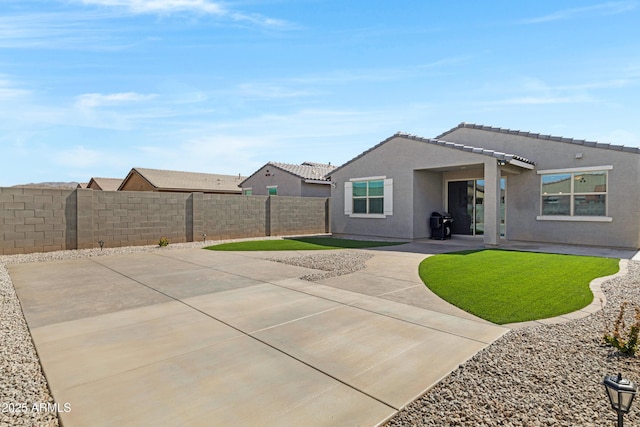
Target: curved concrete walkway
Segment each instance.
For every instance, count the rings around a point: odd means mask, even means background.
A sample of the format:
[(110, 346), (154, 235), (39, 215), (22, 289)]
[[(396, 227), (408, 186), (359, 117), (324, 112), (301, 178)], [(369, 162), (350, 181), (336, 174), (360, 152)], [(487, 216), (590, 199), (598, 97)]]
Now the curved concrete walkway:
[(272, 425), (343, 426), (378, 425), (503, 334), (509, 329), (484, 322), (434, 299), (420, 282), (415, 265), (425, 255), (399, 251), (374, 251), (377, 261), (368, 263), (366, 270), (316, 283), (299, 280), (300, 276), (318, 271), (267, 261), (264, 254), (216, 252), (197, 249), (184, 249), (14, 265), (8, 267), (54, 398), (60, 406), (69, 403), (71, 411), (59, 414), (65, 427), (82, 426)]

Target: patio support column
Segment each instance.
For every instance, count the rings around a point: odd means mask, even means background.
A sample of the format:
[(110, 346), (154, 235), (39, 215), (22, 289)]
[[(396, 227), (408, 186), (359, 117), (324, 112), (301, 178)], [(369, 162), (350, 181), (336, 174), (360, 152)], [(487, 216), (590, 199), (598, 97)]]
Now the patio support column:
[(501, 191), (500, 187), (501, 171), (497, 159), (492, 158), (484, 162), (484, 180), (485, 184), (484, 193), (484, 242), (485, 246), (499, 246), (500, 238), (500, 207)]

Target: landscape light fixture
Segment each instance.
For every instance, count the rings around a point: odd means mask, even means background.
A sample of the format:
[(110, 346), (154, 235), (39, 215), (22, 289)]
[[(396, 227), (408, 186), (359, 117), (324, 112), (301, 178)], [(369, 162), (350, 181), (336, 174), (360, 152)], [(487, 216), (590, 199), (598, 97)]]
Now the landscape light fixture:
[(627, 379), (622, 378), (621, 372), (616, 376), (605, 376), (603, 382), (612, 408), (617, 412), (618, 418), (618, 427), (623, 427), (623, 414), (628, 413), (632, 404), (634, 398), (637, 393), (637, 387), (634, 383)]
[(104, 240), (99, 240), (98, 242), (100, 246), (102, 252), (104, 244), (105, 243)]

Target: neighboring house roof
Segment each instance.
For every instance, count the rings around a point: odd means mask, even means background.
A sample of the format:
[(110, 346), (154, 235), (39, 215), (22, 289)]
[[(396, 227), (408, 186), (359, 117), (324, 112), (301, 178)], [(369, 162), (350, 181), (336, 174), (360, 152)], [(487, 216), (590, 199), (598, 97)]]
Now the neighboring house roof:
[(88, 187), (88, 183), (78, 183), (76, 188), (79, 189), (86, 189)]
[(600, 143), (595, 141), (579, 140), (571, 138), (567, 138), (558, 136), (554, 136), (528, 132), (524, 131), (507, 129), (482, 125), (473, 124), (462, 122), (457, 126), (437, 136), (436, 139), (440, 139), (444, 138), (449, 134), (461, 128), (473, 129), (493, 132), (507, 134), (554, 141), (574, 144), (592, 147), (599, 148), (636, 153), (640, 153), (640, 148), (636, 147), (626, 147), (623, 145), (615, 145), (607, 143)]
[(92, 177), (88, 183), (86, 188), (92, 188), (101, 190), (106, 191), (117, 191), (123, 180), (118, 178), (104, 178)]
[(157, 190), (168, 191), (212, 192), (219, 193), (234, 193), (241, 194), (239, 183), (245, 178), (240, 175), (228, 175), (188, 172), (141, 168), (133, 168), (119, 187), (119, 189), (123, 188), (130, 177), (135, 173), (139, 175)]
[(374, 146), (329, 173), (328, 176), (360, 158), (384, 144), (397, 137), (415, 140), (429, 144), (436, 145), (459, 150), (492, 157), (520, 167), (531, 168), (535, 165), (535, 162), (517, 154), (500, 152), (495, 150), (485, 149), (480, 147), (476, 147), (458, 143), (449, 142), (438, 138), (432, 139), (401, 132), (397, 133)]
[(304, 162), (301, 164), (292, 164), (276, 162), (269, 162), (260, 168), (239, 185), (242, 186), (246, 180), (248, 180), (259, 172), (259, 171), (268, 166), (276, 168), (289, 173), (307, 182), (314, 183), (329, 183), (329, 180), (325, 177), (337, 167), (333, 165), (311, 162)]

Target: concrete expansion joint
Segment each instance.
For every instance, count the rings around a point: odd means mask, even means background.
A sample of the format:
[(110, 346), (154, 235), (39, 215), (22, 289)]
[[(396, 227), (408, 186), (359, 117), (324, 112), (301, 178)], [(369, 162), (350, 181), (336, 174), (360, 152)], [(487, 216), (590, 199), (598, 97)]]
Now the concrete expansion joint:
[[(283, 354), (300, 363), (322, 374), (327, 376), (344, 385), (396, 411), (400, 409), (361, 389), (313, 365), (259, 338), (254, 335), (211, 315), (184, 301), (154, 288), (150, 286), (99, 262), (95, 258), (90, 258), (90, 260), (108, 269), (153, 291), (157, 292), (198, 312), (214, 320), (219, 322), (232, 329), (278, 352)], [(295, 321), (300, 320), (300, 318), (292, 320)]]

